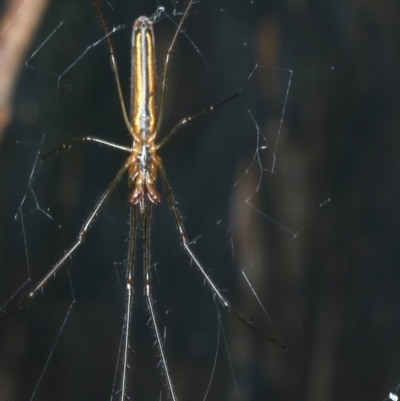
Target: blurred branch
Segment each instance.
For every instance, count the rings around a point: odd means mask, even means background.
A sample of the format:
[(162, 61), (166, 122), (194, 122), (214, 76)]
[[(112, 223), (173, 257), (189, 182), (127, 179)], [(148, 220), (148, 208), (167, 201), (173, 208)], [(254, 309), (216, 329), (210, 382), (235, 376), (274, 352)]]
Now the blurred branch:
[(13, 115), (12, 104), (15, 86), (28, 46), (33, 38), (39, 22), (49, 0), (9, 0), (4, 7), (3, 14), (0, 18), (0, 143), (7, 126)]

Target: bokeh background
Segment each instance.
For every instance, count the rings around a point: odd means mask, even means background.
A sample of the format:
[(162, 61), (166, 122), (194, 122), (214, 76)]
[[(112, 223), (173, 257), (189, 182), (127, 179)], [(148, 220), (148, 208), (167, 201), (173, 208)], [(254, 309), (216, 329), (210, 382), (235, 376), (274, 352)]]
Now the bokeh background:
[[(209, 289), (181, 249), (166, 200), (154, 212), (151, 258), (155, 264), (154, 288), (160, 326), (166, 334), (166, 352), (179, 399), (203, 400), (213, 374), (206, 400), (306, 400), (384, 400), (400, 385), (399, 206), (400, 5), (398, 1), (202, 0), (195, 4), (173, 53), (161, 137), (182, 118), (243, 89), (241, 97), (190, 125), (160, 151), (194, 251), (233, 305), (287, 346), (286, 352), (249, 330), (216, 305)], [(27, 279), (29, 266), (32, 283), (41, 278), (75, 239), (80, 226), (126, 156), (117, 151), (87, 143), (56, 155), (32, 170), (39, 151), (43, 154), (63, 142), (88, 134), (129, 146), (130, 141), (123, 122), (105, 43), (90, 47), (104, 36), (91, 1), (50, 2), (25, 57), (12, 105), (13, 116), (0, 141), (0, 301), (5, 304)], [(127, 187), (124, 179), (97, 219), (85, 243), (64, 268), (29, 305), (0, 323), (0, 395), (1, 400), (107, 400), (112, 396), (124, 310), (124, 297), (118, 277), (123, 281), (128, 235)], [(129, 391), (131, 399), (150, 400), (166, 399), (166, 389), (141, 290), (141, 248), (139, 243)], [(130, 35), (133, 22), (140, 14), (153, 15), (160, 4), (176, 22), (185, 5), (180, 1), (114, 1), (102, 4), (110, 28), (122, 26), (111, 38), (115, 46), (125, 98), (129, 104)], [(175, 25), (164, 15), (155, 25), (159, 75)], [(273, 322), (269, 323), (242, 274), (243, 269)], [(118, 371), (114, 392), (118, 398)], [(29, 289), (29, 282), (15, 298)]]

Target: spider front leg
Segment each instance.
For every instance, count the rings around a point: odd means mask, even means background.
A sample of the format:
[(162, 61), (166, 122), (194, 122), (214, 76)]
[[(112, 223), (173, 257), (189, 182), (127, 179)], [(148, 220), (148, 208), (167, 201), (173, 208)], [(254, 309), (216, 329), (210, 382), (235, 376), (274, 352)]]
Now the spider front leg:
[(163, 343), (157, 321), (152, 292), (151, 268), (150, 259), (150, 233), (151, 211), (152, 203), (147, 199), (145, 199), (144, 228), (144, 293), (148, 309), (155, 334), (158, 348), (167, 383), (171, 398), (174, 401), (178, 401), (168, 366)]
[(222, 294), (197, 258), (191, 249), (189, 243), (182, 221), (180, 217), (170, 189), (165, 170), (161, 163), (160, 168), (161, 177), (163, 185), (174, 219), (176, 227), (178, 231), (181, 243), (185, 251), (194, 262), (201, 273), (224, 308), (228, 310), (228, 312), (232, 314), (246, 325), (265, 338), (281, 347), (281, 348), (286, 349), (284, 345), (276, 340), (268, 334), (259, 329), (253, 322), (252, 320), (247, 318), (234, 308), (233, 308), (231, 304)]
[(128, 262), (126, 276), (126, 306), (125, 321), (123, 333), (123, 360), (121, 384), (121, 401), (125, 400), (127, 378), (129, 346), (129, 337), (132, 313), (134, 285), (134, 273), (135, 251), (136, 241), (137, 219), (136, 212), (138, 207), (131, 205), (130, 208), (130, 228), (129, 239)]

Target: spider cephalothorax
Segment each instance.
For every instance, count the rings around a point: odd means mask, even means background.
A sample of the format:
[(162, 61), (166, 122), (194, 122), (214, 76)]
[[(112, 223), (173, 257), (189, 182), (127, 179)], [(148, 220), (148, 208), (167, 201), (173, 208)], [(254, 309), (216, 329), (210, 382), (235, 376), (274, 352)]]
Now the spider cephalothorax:
[(161, 158), (156, 153), (156, 148), (153, 143), (147, 143), (144, 141), (139, 141), (135, 140), (132, 154), (128, 159), (129, 167), (128, 167), (130, 191), (129, 201), (133, 206), (141, 202), (146, 195), (153, 204), (158, 204), (161, 202), (161, 198), (158, 192), (155, 188), (156, 178), (158, 173), (158, 169), (161, 164)]

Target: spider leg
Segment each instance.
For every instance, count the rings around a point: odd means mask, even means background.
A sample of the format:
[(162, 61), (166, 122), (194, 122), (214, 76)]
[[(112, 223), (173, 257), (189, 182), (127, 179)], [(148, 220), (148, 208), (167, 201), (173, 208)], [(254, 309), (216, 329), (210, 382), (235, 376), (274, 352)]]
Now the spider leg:
[(165, 94), (165, 90), (166, 84), (169, 68), (170, 58), (178, 35), (182, 28), (182, 26), (188, 15), (189, 10), (191, 7), (194, 0), (190, 0), (188, 3), (179, 23), (176, 30), (170, 45), (166, 53), (164, 65), (163, 77), (161, 90), (160, 105), (158, 113), (158, 119), (157, 126), (155, 132), (159, 132), (161, 126), (163, 113)]
[(125, 400), (127, 378), (129, 343), (129, 337), (132, 312), (134, 285), (134, 265), (135, 255), (136, 235), (137, 221), (136, 217), (137, 206), (130, 205), (130, 230), (129, 239), (128, 262), (126, 276), (126, 307), (125, 322), (123, 336), (123, 368), (121, 382), (122, 380), (121, 391), (121, 401)]
[(41, 158), (42, 161), (55, 154), (61, 151), (69, 149), (72, 146), (79, 143), (86, 142), (93, 142), (101, 144), (121, 150), (123, 150), (131, 153), (132, 149), (128, 147), (115, 144), (98, 138), (87, 136), (79, 138), (73, 140), (69, 142), (64, 143), (43, 156)]
[(33, 298), (37, 293), (48, 281), (50, 277), (54, 275), (65, 262), (83, 242), (87, 233), (91, 226), (100, 209), (111, 193), (119, 182), (128, 166), (127, 162), (125, 162), (111, 183), (107, 188), (98, 201), (93, 210), (87, 218), (80, 230), (76, 241), (72, 246), (39, 282), (24, 298), (9, 310), (5, 312), (0, 316), (0, 320), (2, 320), (23, 306)]
[(133, 137), (133, 130), (131, 125), (127, 114), (123, 95), (119, 77), (117, 63), (115, 55), (115, 51), (111, 41), (109, 31), (98, 0), (93, 0), (93, 1), (98, 12), (99, 17), (104, 30), (106, 35), (106, 40), (108, 45), (109, 51), (109, 55), (111, 66), (116, 82), (119, 100), (121, 105), (121, 108), (126, 127)]
[(171, 376), (169, 370), (161, 335), (157, 322), (156, 311), (155, 313), (152, 291), (151, 273), (150, 256), (150, 224), (152, 203), (147, 199), (144, 216), (144, 290), (146, 301), (156, 338), (157, 344), (160, 354), (162, 365), (163, 366), (167, 382), (168, 389), (169, 389), (171, 398), (173, 401), (177, 401), (178, 399), (175, 392)]
[(203, 115), (213, 112), (217, 108), (231, 101), (240, 96), (241, 91), (217, 103), (211, 105), (199, 112), (190, 116), (182, 118), (178, 123), (167, 135), (160, 143), (156, 145), (156, 150), (164, 146), (176, 133), (188, 123), (194, 120)]
[(191, 249), (189, 243), (183, 224), (174, 201), (163, 164), (161, 164), (159, 168), (163, 185), (174, 219), (176, 227), (178, 231), (181, 243), (185, 251), (193, 261), (222, 305), (226, 309), (237, 318), (245, 324), (263, 337), (285, 349), (287, 348), (268, 334), (259, 329), (253, 322), (252, 320), (247, 318), (233, 307), (229, 301), (224, 297), (195, 255)]

